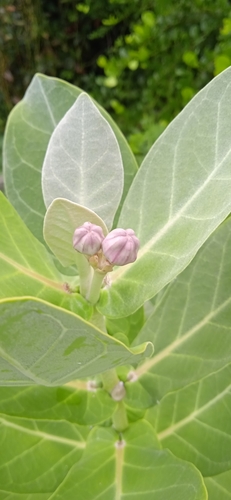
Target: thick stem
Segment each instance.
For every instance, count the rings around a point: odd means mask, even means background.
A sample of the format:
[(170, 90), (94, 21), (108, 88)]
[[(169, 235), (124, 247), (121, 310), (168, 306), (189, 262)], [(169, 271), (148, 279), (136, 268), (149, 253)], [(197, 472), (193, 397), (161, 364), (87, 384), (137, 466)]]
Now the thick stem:
[(116, 409), (112, 419), (113, 421), (113, 426), (115, 430), (119, 432), (123, 432), (128, 426), (128, 421), (126, 411), (126, 409), (123, 401), (119, 401)]
[(78, 269), (80, 281), (80, 292), (83, 297), (87, 298), (87, 296), (89, 292), (91, 286), (92, 278), (93, 271), (86, 258), (82, 253), (76, 252), (76, 261)]
[(91, 304), (95, 304), (97, 303), (99, 299), (102, 282), (105, 276), (105, 274), (100, 272), (96, 270), (94, 270), (93, 278), (92, 279), (91, 286), (89, 290), (87, 296), (86, 294), (86, 298)]
[(101, 374), (101, 377), (103, 384), (104, 389), (108, 392), (111, 393), (112, 391), (119, 382), (119, 379), (116, 370), (113, 368)]
[(106, 330), (105, 317), (101, 314), (98, 312), (96, 308), (94, 308), (94, 311), (91, 317), (90, 322), (95, 326), (101, 330), (101, 331), (106, 332)]
[[(114, 400), (118, 401), (115, 412), (114, 413), (112, 419), (114, 429), (118, 432), (123, 432), (128, 426), (128, 422), (126, 410), (124, 403), (122, 399), (126, 394), (125, 390), (124, 385), (119, 379), (115, 368), (113, 368), (101, 374), (101, 379), (103, 383), (103, 387), (111, 396)], [(105, 320), (103, 316), (95, 311), (96, 317), (94, 323), (98, 326), (100, 320), (101, 322), (101, 327), (102, 331), (106, 331)], [(94, 319), (94, 313), (93, 316)]]

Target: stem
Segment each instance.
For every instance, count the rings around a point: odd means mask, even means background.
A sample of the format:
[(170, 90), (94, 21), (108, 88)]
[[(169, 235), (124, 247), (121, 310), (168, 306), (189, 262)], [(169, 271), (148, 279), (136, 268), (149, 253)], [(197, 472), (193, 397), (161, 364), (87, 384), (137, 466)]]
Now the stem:
[(113, 415), (113, 426), (116, 431), (121, 432), (125, 430), (128, 426), (128, 421), (126, 411), (126, 409), (123, 401), (119, 401), (117, 405), (117, 407), (114, 414)]
[(105, 318), (103, 315), (98, 312), (96, 308), (94, 308), (94, 311), (91, 317), (90, 322), (100, 329), (102, 331), (107, 333), (106, 331)]
[(98, 301), (100, 295), (101, 285), (102, 287), (102, 282), (105, 276), (105, 274), (97, 271), (98, 270), (94, 270), (93, 279), (92, 277), (91, 287), (86, 296), (86, 299), (92, 304), (96, 304)]
[(106, 391), (110, 393), (119, 382), (119, 378), (118, 378), (116, 370), (113, 368), (101, 374), (102, 382), (103, 382), (103, 386)]
[[(115, 368), (113, 368), (101, 374), (101, 378), (103, 383), (103, 388), (111, 395), (113, 399), (117, 400), (118, 402), (114, 413), (112, 419), (113, 424), (113, 428), (118, 432), (123, 432), (128, 426), (128, 422), (126, 410), (123, 400), (118, 401), (118, 395), (117, 391), (117, 395), (113, 394), (113, 389), (117, 390), (121, 383), (123, 388), (119, 387), (120, 398), (125, 396), (125, 390), (123, 385), (118, 376)], [(102, 331), (106, 331), (105, 322), (105, 318), (99, 313), (95, 310), (94, 315), (93, 313), (94, 324), (98, 325), (101, 321), (101, 326)]]
[(91, 285), (92, 279), (92, 268), (89, 264), (86, 258), (83, 254), (76, 252), (76, 261), (78, 269), (80, 281), (80, 292), (83, 297), (87, 298), (88, 293)]

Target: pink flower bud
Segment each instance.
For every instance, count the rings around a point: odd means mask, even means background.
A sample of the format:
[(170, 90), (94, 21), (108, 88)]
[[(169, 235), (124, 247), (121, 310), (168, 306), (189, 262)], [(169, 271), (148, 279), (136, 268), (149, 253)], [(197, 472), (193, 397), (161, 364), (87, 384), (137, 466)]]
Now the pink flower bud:
[(74, 233), (73, 240), (73, 245), (74, 249), (81, 253), (88, 255), (94, 255), (100, 250), (102, 242), (104, 238), (104, 235), (101, 227), (96, 225), (89, 222), (85, 222), (82, 226), (77, 227)]
[(137, 253), (139, 249), (140, 243), (133, 230), (129, 229), (125, 230), (120, 228), (117, 228), (109, 233), (105, 238), (102, 243), (102, 247), (103, 253), (106, 258), (111, 264), (116, 265), (122, 266), (135, 261), (137, 257)]

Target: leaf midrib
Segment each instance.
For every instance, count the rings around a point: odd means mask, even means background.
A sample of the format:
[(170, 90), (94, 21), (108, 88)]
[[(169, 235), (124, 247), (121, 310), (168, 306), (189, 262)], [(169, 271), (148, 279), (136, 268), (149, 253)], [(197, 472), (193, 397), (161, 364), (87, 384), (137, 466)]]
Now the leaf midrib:
[(0, 259), (11, 265), (11, 266), (25, 275), (31, 278), (44, 284), (48, 287), (64, 291), (62, 283), (59, 283), (52, 280), (30, 269), (25, 267), (22, 265), (18, 263), (9, 257), (8, 257), (0, 252)]
[[(197, 190), (175, 215), (172, 219), (169, 218), (166, 224), (146, 243), (141, 249), (138, 254), (137, 262), (141, 258), (147, 253), (152, 250), (152, 248), (167, 232), (180, 218), (184, 213), (185, 211), (198, 196), (207, 186), (217, 172), (222, 166), (222, 165), (226, 160), (229, 155), (230, 155), (230, 148), (224, 157), (220, 162), (213, 170), (210, 174)], [(126, 273), (130, 266), (124, 266), (123, 268), (119, 268), (114, 272), (113, 277), (113, 284), (118, 279), (119, 279)], [(194, 249), (190, 252), (193, 253)]]
[(8, 427), (12, 428), (20, 432), (28, 434), (33, 436), (63, 444), (80, 449), (84, 449), (86, 447), (86, 443), (66, 438), (65, 438), (45, 432), (37, 430), (29, 429), (21, 425), (11, 422), (7, 420), (2, 417), (0, 417), (0, 423), (5, 426)]
[(169, 435), (173, 434), (179, 429), (183, 427), (195, 419), (202, 413), (207, 410), (215, 404), (221, 399), (229, 392), (231, 388), (231, 383), (230, 385), (218, 395), (213, 398), (207, 403), (199, 408), (199, 409), (194, 411), (189, 415), (183, 419), (172, 425), (163, 431), (161, 431), (158, 435), (158, 439), (163, 440), (169, 436)]
[(149, 370), (173, 352), (177, 348), (180, 346), (207, 324), (209, 321), (224, 309), (231, 303), (231, 296), (226, 301), (214, 310), (207, 315), (199, 322), (192, 328), (182, 336), (183, 337), (178, 338), (155, 356), (146, 362), (137, 369), (135, 373), (138, 378), (143, 375)]

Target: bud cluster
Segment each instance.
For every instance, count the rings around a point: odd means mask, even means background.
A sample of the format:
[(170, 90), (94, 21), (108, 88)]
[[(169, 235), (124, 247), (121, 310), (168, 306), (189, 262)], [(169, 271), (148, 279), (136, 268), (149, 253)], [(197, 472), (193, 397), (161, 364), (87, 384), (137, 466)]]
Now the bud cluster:
[(86, 255), (92, 267), (105, 274), (106, 273), (112, 270), (114, 265), (122, 266), (134, 262), (136, 259), (140, 244), (138, 239), (132, 229), (123, 229), (119, 228), (112, 230), (105, 238), (101, 227), (86, 221), (82, 226), (76, 228), (73, 238), (73, 247), (79, 252)]

